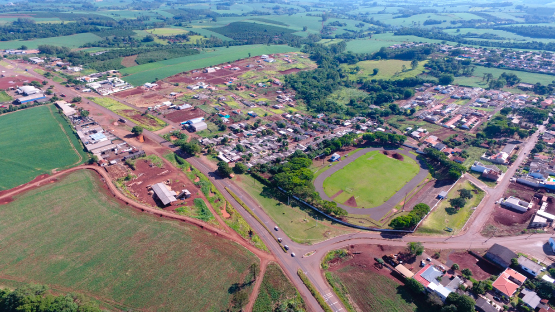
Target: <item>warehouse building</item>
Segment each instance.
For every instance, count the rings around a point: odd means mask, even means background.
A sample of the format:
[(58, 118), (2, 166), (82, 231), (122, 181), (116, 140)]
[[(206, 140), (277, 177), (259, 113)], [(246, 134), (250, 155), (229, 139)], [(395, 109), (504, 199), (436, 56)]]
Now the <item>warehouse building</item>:
[(152, 185), (152, 189), (157, 198), (161, 201), (164, 206), (170, 205), (173, 201), (174, 202), (178, 200), (175, 198), (176, 193), (168, 189), (168, 187), (163, 183), (159, 183)]
[(196, 123), (192, 123), (190, 127), (192, 131), (196, 132), (200, 131), (205, 130), (208, 128), (206, 123), (204, 122), (198, 122)]
[(42, 100), (46, 98), (44, 94), (40, 93), (35, 93), (37, 94), (34, 94), (17, 99), (17, 103), (20, 104), (22, 104), (37, 101)]

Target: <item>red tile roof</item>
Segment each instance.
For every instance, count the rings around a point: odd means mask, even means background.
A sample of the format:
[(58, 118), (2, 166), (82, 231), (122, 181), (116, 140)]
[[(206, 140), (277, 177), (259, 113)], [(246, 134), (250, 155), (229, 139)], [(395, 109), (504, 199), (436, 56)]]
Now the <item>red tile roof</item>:
[(420, 275), (425, 272), (431, 265), (432, 264), (428, 264), (425, 266), (412, 277), (425, 287), (426, 287), (431, 283), (429, 282)]
[(512, 297), (516, 291), (520, 286), (515, 283), (508, 278), (511, 277), (516, 280), (524, 283), (526, 279), (523, 275), (509, 268), (507, 268), (504, 272), (500, 274), (497, 280), (492, 284), (494, 288), (509, 297)]

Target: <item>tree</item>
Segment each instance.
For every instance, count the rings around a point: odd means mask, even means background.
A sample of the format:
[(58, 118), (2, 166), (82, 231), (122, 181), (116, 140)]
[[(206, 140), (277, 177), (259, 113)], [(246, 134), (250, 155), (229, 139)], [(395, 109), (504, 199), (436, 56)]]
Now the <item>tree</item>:
[(453, 168), (449, 170), (448, 174), (449, 178), (455, 180), (460, 178), (462, 174), (460, 171), (454, 168)]
[(441, 76), (440, 74), (438, 81), (440, 85), (447, 85), (451, 84), (454, 80), (454, 76), (451, 74), (442, 74)]
[(458, 264), (456, 263), (454, 263), (451, 268), (453, 269), (451, 270), (459, 270), (460, 268)]
[(475, 312), (475, 301), (471, 298), (468, 296), (464, 295), (460, 295), (454, 292), (453, 292), (448, 295), (448, 296), (445, 302), (445, 305), (452, 305), (456, 306), (456, 311), (459, 312)]
[(90, 112), (87, 110), (81, 110), (80, 113), (81, 116), (85, 118), (89, 116)]
[(459, 209), (465, 206), (466, 202), (466, 201), (464, 198), (460, 197), (456, 198), (454, 198), (449, 200), (449, 202), (453, 208)]
[(135, 126), (133, 127), (131, 132), (137, 136), (142, 134), (144, 129), (142, 128), (144, 127), (139, 126)]
[(227, 162), (221, 161), (217, 163), (218, 168), (218, 172), (224, 176), (224, 177), (228, 177), (231, 175), (232, 171)]
[(519, 267), (519, 263), (517, 258), (512, 258), (511, 261), (511, 267), (516, 269), (517, 268)]
[(417, 68), (419, 63), (417, 59), (413, 59), (411, 62), (411, 67), (413, 70)]
[(461, 198), (470, 199), (474, 196), (473, 195), (471, 191), (467, 189), (461, 189), (460, 191), (459, 189), (460, 196)]
[(417, 281), (413, 278), (408, 278), (406, 279), (405, 280), (405, 285), (409, 287), (414, 293), (419, 294), (424, 292), (425, 290), (424, 286)]
[(245, 164), (241, 163), (236, 163), (234, 167), (233, 168), (234, 172), (238, 174), (243, 174), (248, 171), (248, 167)]
[(71, 102), (74, 103), (81, 102), (82, 98), (80, 97), (74, 97)]
[(44, 80), (43, 82), (42, 80), (42, 85), (44, 85), (44, 86), (48, 84), (48, 81)]
[(500, 110), (500, 114), (505, 116), (512, 112), (512, 109), (510, 107), (506, 107)]
[(407, 249), (411, 255), (422, 255), (424, 248), (421, 242), (409, 242), (407, 245)]
[(461, 272), (463, 276), (464, 277), (468, 279), (472, 276), (472, 273), (470, 269), (466, 268), (461, 271)]
[(441, 308), (441, 312), (457, 312), (457, 308), (456, 306), (451, 304), (452, 305), (445, 305)]
[(374, 68), (373, 71), (373, 75), (375, 76), (379, 73), (379, 69), (378, 68)]
[(189, 142), (184, 144), (179, 148), (183, 151), (188, 154), (194, 155), (200, 153), (202, 149), (200, 145), (198, 143), (194, 142)]

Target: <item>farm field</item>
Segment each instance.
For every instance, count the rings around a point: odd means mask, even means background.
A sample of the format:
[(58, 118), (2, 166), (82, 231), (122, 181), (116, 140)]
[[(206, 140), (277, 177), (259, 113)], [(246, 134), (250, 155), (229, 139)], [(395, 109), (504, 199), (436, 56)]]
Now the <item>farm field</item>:
[[(104, 190), (95, 174), (86, 170), (82, 170), (69, 175), (56, 182), (16, 197), (14, 202), (0, 206), (0, 236), (5, 244), (0, 255), (0, 266), (4, 279), (41, 283), (88, 294), (112, 304), (118, 304), (122, 310), (207, 311), (237, 311), (230, 303), (233, 296), (230, 287), (235, 283), (249, 283), (251, 279), (249, 266), (258, 261), (256, 257), (240, 246), (181, 222), (165, 220), (133, 211), (115, 201), (110, 193)], [(244, 289), (249, 293), (252, 287), (248, 286)]]
[(253, 308), (252, 312), (260, 312), (275, 311), (277, 307), (284, 305), (290, 302), (294, 303), (299, 308), (306, 309), (304, 302), (299, 293), (286, 276), (278, 265), (274, 263), (270, 263), (267, 267), (261, 287)]
[[(239, 176), (236, 181), (238, 185), (252, 197), (264, 210), (287, 236), (297, 243), (311, 244), (316, 243), (342, 234), (354, 232), (354, 230), (331, 222), (317, 214), (311, 209), (299, 205), (294, 201), (290, 201), (293, 206), (289, 206), (273, 198), (265, 187), (259, 183), (246, 176)], [(283, 198), (285, 203), (287, 198)]]
[(149, 114), (144, 115), (140, 112), (129, 107), (117, 101), (107, 97), (88, 97), (86, 98), (120, 115), (124, 116), (128, 119), (148, 130), (152, 131), (156, 131), (161, 129), (166, 126), (165, 122), (158, 118)]
[(17, 49), (23, 45), (27, 46), (30, 49), (36, 49), (40, 45), (46, 45), (63, 46), (71, 48), (77, 48), (86, 43), (98, 41), (103, 38), (91, 33), (82, 33), (68, 36), (64, 36), (45, 38), (31, 40), (21, 41), (18, 40), (2, 42), (2, 49)]
[(163, 79), (179, 73), (233, 61), (240, 59), (247, 58), (250, 52), (252, 57), (264, 54), (281, 53), (299, 51), (299, 49), (283, 45), (275, 45), (271, 46), (259, 45), (251, 45), (249, 46), (237, 46), (226, 48), (217, 48), (213, 49), (209, 52), (204, 52), (199, 54), (146, 64), (122, 69), (121, 74), (126, 75), (122, 79), (136, 86), (152, 81), (156, 78)]
[(0, 103), (2, 102), (6, 102), (11, 101), (14, 99), (10, 96), (4, 91), (0, 91)]
[(212, 31), (208, 28), (186, 28), (186, 30), (191, 31), (192, 31), (208, 38), (210, 38), (210, 36), (213, 36), (223, 40), (224, 41), (231, 41), (234, 39), (229, 38), (218, 33)]
[(0, 172), (0, 191), (12, 188), (30, 181), (39, 175), (49, 173), (55, 168), (59, 170), (78, 165), (88, 158), (68, 123), (58, 114), (56, 108), (51, 105), (47, 105), (14, 112), (0, 117), (0, 148), (2, 155), (3, 166)]
[[(420, 74), (424, 71), (424, 67), (427, 61), (419, 62), (418, 66), (414, 69), (411, 68), (411, 61), (393, 60), (380, 60), (378, 61), (361, 61), (354, 65), (343, 66), (349, 74), (349, 78), (356, 81), (361, 78), (366, 80), (375, 79), (379, 79), (394, 80), (414, 77)], [(375, 68), (379, 70), (378, 75), (373, 75), (373, 69)], [(406, 71), (402, 72), (403, 65), (406, 67)], [(361, 69), (357, 72), (355, 68), (358, 66)]]
[[(462, 228), (474, 211), (473, 208), (478, 206), (478, 205), (483, 198), (485, 193), (468, 181), (465, 180), (458, 183), (449, 191), (447, 199), (441, 201), (439, 205), (434, 209), (422, 223), (416, 232), (422, 234), (445, 235), (451, 235), (459, 233)], [(457, 210), (451, 207), (449, 200), (458, 197), (460, 189), (465, 189), (472, 190), (473, 198), (469, 199), (464, 207)], [(447, 227), (452, 228), (453, 232), (448, 232), (444, 230)]]
[[(361, 208), (370, 208), (381, 205), (385, 202), (415, 176), (419, 171), (419, 167), (415, 160), (406, 156), (403, 161), (390, 158), (378, 151), (372, 151), (360, 157), (342, 169), (334, 173), (323, 182), (324, 192), (336, 202), (345, 204), (350, 198), (354, 197), (356, 201), (356, 207)], [(359, 177), (365, 177), (362, 181)]]
[(486, 82), (482, 78), (485, 73), (489, 73), (493, 74), (494, 78), (498, 78), (503, 72), (516, 74), (520, 79), (521, 77), (522, 82), (527, 83), (534, 84), (538, 82), (544, 85), (550, 84), (555, 80), (555, 76), (545, 74), (537, 73), (532, 73), (521, 71), (511, 70), (507, 69), (489, 68), (481, 66), (476, 66), (475, 70), (472, 77), (455, 77), (455, 83), (461, 85), (473, 87), (479, 87), (484, 88), (488, 86)]

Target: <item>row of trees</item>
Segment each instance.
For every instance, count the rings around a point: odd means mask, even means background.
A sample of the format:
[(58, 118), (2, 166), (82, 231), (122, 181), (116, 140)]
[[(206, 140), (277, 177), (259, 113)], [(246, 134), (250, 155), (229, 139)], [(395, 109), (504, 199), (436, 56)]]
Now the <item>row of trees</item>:
[(462, 165), (451, 160), (442, 152), (434, 148), (424, 148), (425, 155), (427, 162), (429, 171), (435, 176), (440, 177), (444, 177), (452, 179), (458, 179), (467, 169)]
[(72, 293), (65, 295), (60, 295), (56, 296), (51, 293), (47, 286), (39, 285), (27, 285), (14, 290), (4, 289), (0, 289), (0, 311), (11, 312), (57, 312), (61, 311), (68, 312), (102, 312), (97, 304), (80, 294)]
[(429, 206), (423, 203), (419, 203), (413, 207), (412, 211), (409, 212), (409, 214), (401, 216), (395, 218), (390, 222), (389, 226), (395, 229), (406, 229), (411, 228), (417, 225), (422, 219), (422, 218), (428, 214), (430, 210)]
[(373, 133), (367, 133), (363, 134), (363, 139), (368, 142), (372, 143), (376, 142), (382, 144), (388, 144), (401, 145), (406, 141), (407, 137), (403, 135), (400, 135), (392, 133), (387, 133), (379, 131), (377, 131)]

